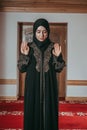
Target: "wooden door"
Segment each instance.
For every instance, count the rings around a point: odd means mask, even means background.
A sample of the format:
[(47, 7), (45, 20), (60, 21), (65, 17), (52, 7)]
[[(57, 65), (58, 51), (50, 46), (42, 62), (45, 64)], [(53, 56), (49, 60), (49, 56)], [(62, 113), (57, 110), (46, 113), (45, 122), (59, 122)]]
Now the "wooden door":
[[(51, 25), (51, 32), (50, 39), (51, 37), (52, 41), (57, 42), (60, 44), (61, 44), (63, 57), (65, 61), (66, 61), (67, 54), (66, 56), (67, 48), (66, 42), (67, 40), (67, 24), (63, 23), (58, 24), (60, 23), (55, 24), (53, 23), (49, 25)], [(66, 93), (66, 67), (65, 67), (62, 72), (57, 74), (58, 84), (59, 99), (60, 98), (61, 98), (65, 99)]]
[[(67, 24), (65, 23), (50, 23), (51, 32), (50, 33), (50, 38), (53, 42), (57, 42), (61, 44), (62, 50), (62, 52), (65, 62), (67, 58), (67, 41), (66, 43), (67, 39)], [(66, 94), (66, 66), (63, 71), (61, 73), (57, 74), (58, 84), (59, 92), (58, 90), (59, 94), (59, 98), (65, 98)], [(25, 77), (26, 73), (22, 73), (22, 75), (19, 71), (19, 96), (24, 96), (24, 91)], [(26, 23), (22, 24), (19, 23), (19, 31), (20, 29), (19, 34), (19, 42), (20, 40), (19, 45), (19, 49), (20, 47), (20, 46), (22, 39), (21, 41), (22, 37), (22, 29), (21, 29), (23, 25), (26, 25)], [(27, 24), (29, 24), (28, 22)]]

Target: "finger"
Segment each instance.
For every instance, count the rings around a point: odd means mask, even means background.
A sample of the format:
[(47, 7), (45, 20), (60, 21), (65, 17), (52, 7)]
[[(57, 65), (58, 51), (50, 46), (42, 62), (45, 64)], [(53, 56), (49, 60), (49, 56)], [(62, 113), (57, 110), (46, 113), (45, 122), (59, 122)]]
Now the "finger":
[(24, 42), (21, 43), (21, 48), (24, 49)]
[(60, 52), (62, 51), (61, 45), (59, 48)]
[(52, 51), (53, 55), (54, 53), (54, 48)]
[(25, 43), (23, 41), (21, 44), (21, 52), (24, 53), (25, 47)]
[(59, 43), (55, 43), (54, 46), (57, 47), (61, 45)]

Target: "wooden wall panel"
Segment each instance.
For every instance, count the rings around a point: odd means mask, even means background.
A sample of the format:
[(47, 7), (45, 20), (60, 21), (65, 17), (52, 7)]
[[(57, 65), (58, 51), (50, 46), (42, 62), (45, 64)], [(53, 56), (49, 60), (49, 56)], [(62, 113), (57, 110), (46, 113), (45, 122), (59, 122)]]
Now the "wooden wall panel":
[(66, 83), (67, 81), (67, 85), (73, 86), (71, 85), (75, 86), (77, 85), (78, 86), (87, 86), (87, 80), (67, 80)]
[(9, 85), (7, 84), (12, 85), (12, 84), (15, 85), (17, 84), (17, 80), (15, 79), (0, 79), (0, 85), (4, 84), (5, 85)]
[(0, 0), (0, 11), (13, 12), (15, 11), (20, 12), (55, 12), (66, 13), (64, 12), (69, 13), (87, 13), (87, 0)]

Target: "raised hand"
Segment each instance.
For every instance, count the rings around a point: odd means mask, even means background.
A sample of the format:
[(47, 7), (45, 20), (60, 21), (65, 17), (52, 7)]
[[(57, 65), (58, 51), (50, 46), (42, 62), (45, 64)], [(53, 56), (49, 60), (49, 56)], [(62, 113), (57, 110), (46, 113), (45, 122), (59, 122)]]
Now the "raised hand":
[(27, 42), (22, 42), (21, 45), (21, 53), (27, 55), (29, 52), (29, 45), (28, 47)]
[(54, 46), (53, 52), (52, 50), (53, 55), (58, 56), (60, 55), (61, 51), (61, 46), (57, 43), (55, 43)]

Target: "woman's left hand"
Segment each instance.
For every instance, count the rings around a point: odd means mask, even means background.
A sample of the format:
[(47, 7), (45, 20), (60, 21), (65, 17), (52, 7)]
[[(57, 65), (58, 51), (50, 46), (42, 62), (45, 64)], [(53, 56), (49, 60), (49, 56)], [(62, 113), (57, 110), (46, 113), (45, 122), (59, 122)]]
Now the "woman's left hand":
[(61, 51), (61, 46), (57, 43), (55, 43), (54, 46), (54, 48), (52, 52), (53, 54), (54, 55), (58, 57), (60, 55)]

